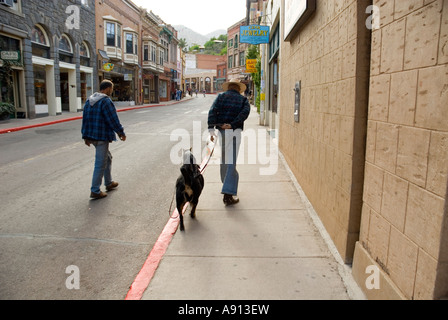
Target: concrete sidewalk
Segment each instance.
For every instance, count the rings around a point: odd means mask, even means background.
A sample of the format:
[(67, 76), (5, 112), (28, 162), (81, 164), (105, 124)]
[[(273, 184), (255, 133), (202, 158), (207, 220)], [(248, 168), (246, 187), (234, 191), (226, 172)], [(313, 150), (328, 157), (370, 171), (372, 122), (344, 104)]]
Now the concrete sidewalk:
[[(205, 188), (199, 202), (196, 221), (191, 219), (188, 210), (185, 216), (186, 232), (177, 231), (152, 280), (143, 295), (142, 300), (335, 300), (365, 299), (352, 278), (349, 268), (342, 263), (327, 235), (291, 173), (280, 156), (277, 174), (266, 176), (260, 175), (259, 169), (267, 166), (257, 165), (239, 165), (240, 183), (239, 195), (240, 203), (233, 207), (223, 206), (221, 191), (222, 185), (219, 175), (219, 166), (211, 163), (204, 174), (205, 180)], [(258, 114), (255, 109), (246, 124), (246, 129), (267, 129), (258, 125)], [(217, 148), (213, 161), (221, 154)]]

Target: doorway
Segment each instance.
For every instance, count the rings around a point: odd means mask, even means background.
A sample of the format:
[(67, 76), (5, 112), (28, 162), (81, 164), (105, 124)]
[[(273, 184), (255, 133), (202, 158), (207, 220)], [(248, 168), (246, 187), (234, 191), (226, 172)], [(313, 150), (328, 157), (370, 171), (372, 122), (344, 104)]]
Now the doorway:
[(69, 77), (68, 72), (61, 72), (60, 75), (60, 83), (61, 97), (61, 101), (62, 111), (67, 111), (67, 113), (70, 109), (70, 103), (69, 82)]

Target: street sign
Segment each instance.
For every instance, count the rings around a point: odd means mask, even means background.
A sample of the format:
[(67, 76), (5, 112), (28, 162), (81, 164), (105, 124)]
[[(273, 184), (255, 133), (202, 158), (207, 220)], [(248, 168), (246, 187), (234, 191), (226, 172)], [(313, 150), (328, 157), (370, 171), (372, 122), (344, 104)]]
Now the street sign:
[(240, 29), (240, 43), (246, 43), (256, 45), (269, 43), (269, 36), (270, 28), (269, 26), (251, 25), (249, 26), (241, 26)]

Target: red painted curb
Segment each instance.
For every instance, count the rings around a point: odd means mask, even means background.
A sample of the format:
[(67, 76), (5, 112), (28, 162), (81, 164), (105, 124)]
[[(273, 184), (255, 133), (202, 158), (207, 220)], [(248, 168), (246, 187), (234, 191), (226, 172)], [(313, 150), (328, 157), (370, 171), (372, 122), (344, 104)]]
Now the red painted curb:
[[(125, 300), (141, 300), (143, 295), (154, 275), (157, 269), (160, 262), (167, 250), (168, 246), (177, 230), (179, 223), (179, 218), (174, 219), (170, 219), (168, 223), (165, 227), (152, 250), (149, 255), (144, 265), (131, 286)], [(178, 212), (176, 208), (175, 213)]]
[[(180, 219), (176, 218), (177, 219), (170, 219), (156, 242), (145, 263), (130, 288), (125, 300), (141, 300), (153, 277), (173, 238), (179, 225)], [(208, 164), (208, 157), (211, 156), (211, 149), (210, 151), (203, 161), (200, 169), (202, 173)], [(171, 216), (178, 216), (178, 211), (176, 208)], [(184, 214), (189, 205), (188, 202), (184, 207), (183, 212)]]

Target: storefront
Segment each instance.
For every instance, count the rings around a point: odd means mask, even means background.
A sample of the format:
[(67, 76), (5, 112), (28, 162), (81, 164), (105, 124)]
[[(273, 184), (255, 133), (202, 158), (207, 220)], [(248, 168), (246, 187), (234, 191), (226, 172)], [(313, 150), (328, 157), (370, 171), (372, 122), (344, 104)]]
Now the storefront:
[(124, 106), (135, 105), (138, 100), (138, 76), (138, 67), (129, 66), (120, 61), (111, 61), (105, 51), (99, 50), (99, 52), (101, 59), (101, 63), (99, 73), (99, 80), (100, 82), (105, 79), (113, 81), (114, 87), (114, 91), (112, 99), (117, 106)]
[[(24, 70), (22, 56), (22, 39), (18, 36), (7, 34), (0, 34), (0, 102), (9, 103), (13, 105), (16, 111), (14, 116), (21, 117), (26, 117), (26, 110), (25, 87)], [(20, 35), (17, 31), (16, 35)]]

